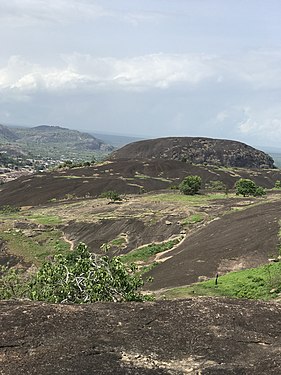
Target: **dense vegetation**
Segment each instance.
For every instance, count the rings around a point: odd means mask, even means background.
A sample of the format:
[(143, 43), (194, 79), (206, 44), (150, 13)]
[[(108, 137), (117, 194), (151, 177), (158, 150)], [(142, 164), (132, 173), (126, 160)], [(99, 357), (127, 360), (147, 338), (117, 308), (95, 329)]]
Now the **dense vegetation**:
[(53, 261), (48, 261), (44, 263), (34, 275), (29, 276), (14, 269), (9, 269), (2, 266), (0, 281), (0, 299), (19, 298), (26, 297), (31, 299), (56, 303), (86, 303), (98, 301), (110, 301), (114, 302), (129, 301), (143, 301), (152, 298), (140, 293), (139, 289), (143, 284), (143, 279), (137, 272), (134, 264), (127, 265), (118, 257), (97, 256), (90, 253), (88, 249), (84, 244), (80, 244), (74, 251), (64, 255), (60, 254), (55, 256)]

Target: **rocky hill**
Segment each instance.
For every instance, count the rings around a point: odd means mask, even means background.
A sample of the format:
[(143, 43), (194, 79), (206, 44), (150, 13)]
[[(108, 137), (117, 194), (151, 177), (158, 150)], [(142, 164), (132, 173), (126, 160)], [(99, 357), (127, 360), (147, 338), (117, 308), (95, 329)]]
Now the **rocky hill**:
[[(113, 146), (107, 144), (103, 141), (87, 133), (82, 132), (57, 126), (42, 125), (34, 127), (8, 127), (0, 124), (0, 151), (8, 152), (11, 157), (16, 157), (20, 154), (39, 159), (43, 158), (61, 160), (59, 159), (84, 160), (88, 160), (100, 154), (107, 154), (113, 150)], [(13, 152), (15, 150), (18, 152)]]
[(29, 143), (40, 144), (49, 144), (58, 143), (56, 144), (66, 143), (71, 144), (76, 150), (83, 149), (98, 150), (111, 151), (113, 148), (102, 141), (89, 134), (78, 131), (57, 126), (41, 125), (36, 127), (28, 128), (17, 128), (13, 129), (14, 134), (16, 135), (19, 143), (25, 144)]
[(166, 159), (183, 161), (188, 163), (197, 164), (203, 164), (230, 167), (251, 168), (274, 168), (274, 160), (267, 154), (243, 143), (237, 141), (205, 138), (181, 137), (169, 137), (135, 142), (125, 146), (112, 154), (111, 158), (116, 160), (123, 159)]

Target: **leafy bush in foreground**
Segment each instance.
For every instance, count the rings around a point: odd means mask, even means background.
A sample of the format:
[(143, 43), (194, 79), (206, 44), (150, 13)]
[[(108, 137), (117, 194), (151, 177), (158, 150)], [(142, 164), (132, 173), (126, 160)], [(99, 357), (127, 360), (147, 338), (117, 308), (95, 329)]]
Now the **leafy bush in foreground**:
[(55, 303), (86, 303), (100, 301), (109, 301), (113, 302), (130, 301), (142, 301), (150, 299), (152, 297), (141, 294), (138, 290), (144, 283), (142, 277), (136, 273), (136, 265), (125, 265), (119, 257), (110, 258), (106, 256), (98, 256), (90, 253), (85, 244), (80, 244), (74, 251), (69, 253), (65, 256), (61, 255), (56, 255), (53, 261), (49, 261), (42, 265), (35, 275), (30, 276), (28, 280), (13, 269), (5, 269), (5, 272), (0, 273), (0, 299), (19, 298), (25, 297), (35, 300), (45, 301)]

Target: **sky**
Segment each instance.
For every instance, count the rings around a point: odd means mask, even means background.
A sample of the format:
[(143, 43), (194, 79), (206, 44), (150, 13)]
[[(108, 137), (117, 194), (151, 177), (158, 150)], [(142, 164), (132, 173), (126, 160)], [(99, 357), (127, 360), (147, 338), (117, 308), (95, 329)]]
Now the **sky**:
[(5, 124), (36, 126), (41, 124), (56, 125), (91, 132), (122, 134), (152, 138), (170, 136), (198, 136), (239, 140), (252, 145), (280, 146), (281, 132), (281, 0), (60, 0), (0, 0), (0, 123)]

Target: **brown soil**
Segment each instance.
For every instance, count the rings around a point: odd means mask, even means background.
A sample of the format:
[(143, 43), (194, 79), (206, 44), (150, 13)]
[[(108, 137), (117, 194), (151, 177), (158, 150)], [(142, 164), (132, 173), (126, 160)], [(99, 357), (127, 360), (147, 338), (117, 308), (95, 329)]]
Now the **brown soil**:
[(262, 264), (267, 263), (269, 258), (277, 255), (279, 224), (281, 217), (281, 201), (257, 205), (244, 210), (225, 215), (218, 219), (211, 222), (188, 237), (173, 253), (173, 257), (162, 263), (152, 270), (149, 275), (153, 277), (153, 283), (148, 285), (148, 288), (154, 290), (185, 285), (199, 281), (205, 278), (215, 277), (216, 273), (220, 274), (234, 270), (244, 269), (258, 266)]
[(208, 298), (199, 298), (177, 301), (162, 301), (150, 303), (99, 303), (87, 305), (55, 305), (22, 301), (0, 302), (0, 349), (1, 375), (17, 375), (21, 374), (34, 375), (42, 374), (46, 375), (61, 374), (86, 375), (167, 374), (220, 375), (280, 374), (281, 362), (281, 345), (280, 330), (281, 306), (277, 304), (243, 300), (235, 300)]
[(118, 160), (87, 168), (77, 168), (59, 172), (44, 173), (20, 178), (4, 185), (1, 189), (0, 205), (7, 204), (21, 206), (29, 206), (45, 204), (51, 200), (66, 199), (67, 195), (79, 197), (86, 197), (84, 196), (96, 197), (105, 191), (114, 190), (121, 194), (137, 194), (146, 191), (154, 191), (169, 188), (173, 185), (178, 184), (186, 175), (195, 174), (202, 177), (203, 186), (213, 180), (218, 180), (223, 181), (231, 190), (238, 178), (250, 178), (258, 184), (267, 188), (272, 188), (277, 180), (281, 180), (281, 170), (262, 170), (230, 169), (207, 166), (197, 166), (188, 164), (174, 160), (152, 160), (148, 161), (126, 160)]

